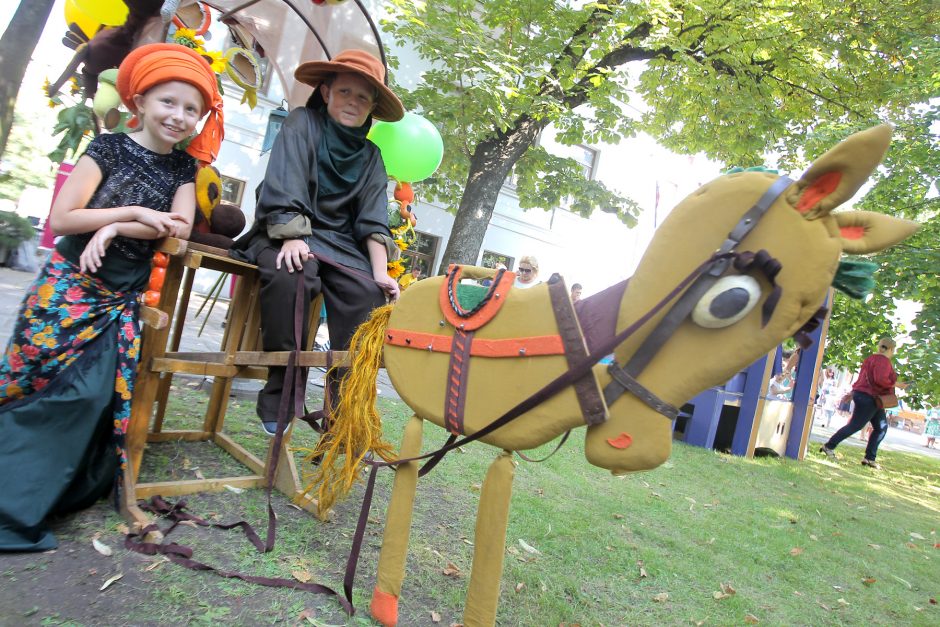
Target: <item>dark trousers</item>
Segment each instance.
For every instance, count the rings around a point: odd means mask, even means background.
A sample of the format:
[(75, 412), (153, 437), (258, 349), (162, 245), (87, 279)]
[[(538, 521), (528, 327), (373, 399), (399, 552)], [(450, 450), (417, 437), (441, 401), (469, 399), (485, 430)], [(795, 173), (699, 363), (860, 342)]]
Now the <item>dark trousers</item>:
[[(331, 348), (335, 350), (346, 350), (357, 327), (368, 318), (373, 309), (385, 304), (386, 299), (383, 290), (370, 280), (340, 270), (311, 258), (304, 264), (302, 296), (303, 309), (301, 348), (306, 345), (311, 301), (322, 292), (324, 296)], [(265, 248), (257, 257), (261, 286), (260, 294), (262, 346), (265, 351), (295, 351), (294, 320), (295, 298), (299, 273), (287, 271), (283, 263), (280, 270), (275, 269), (275, 262), (279, 249)], [(275, 421), (286, 374), (286, 367), (270, 367), (268, 380), (258, 397), (258, 413), (265, 421)], [(335, 402), (339, 380), (343, 373), (339, 371), (338, 376), (331, 376), (328, 381), (331, 395)], [(305, 385), (307, 372), (303, 368), (302, 375)]]
[(884, 409), (877, 406), (874, 397), (858, 391), (853, 391), (853, 397), (855, 408), (849, 422), (833, 434), (825, 446), (829, 449), (833, 449), (844, 440), (862, 429), (870, 422), (873, 429), (870, 435), (866, 449), (865, 458), (871, 461), (875, 461), (878, 449), (887, 432), (887, 421)]

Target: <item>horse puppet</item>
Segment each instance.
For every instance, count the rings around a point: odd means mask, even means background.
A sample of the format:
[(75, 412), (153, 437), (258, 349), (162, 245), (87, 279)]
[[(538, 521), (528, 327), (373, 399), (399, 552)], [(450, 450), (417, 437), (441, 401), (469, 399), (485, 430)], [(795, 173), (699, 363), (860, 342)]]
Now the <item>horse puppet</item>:
[[(374, 374), (379, 361), (372, 350), (372, 372), (362, 373), (363, 341), (384, 347), (384, 364), (395, 389), (415, 413), (405, 429), (387, 517), (371, 609), (373, 617), (384, 625), (396, 625), (410, 531), (424, 420), (501, 449), (482, 484), (464, 623), (467, 627), (495, 624), (514, 469), (513, 452), (532, 449), (586, 423), (584, 451), (589, 463), (617, 474), (654, 468), (669, 458), (676, 407), (707, 388), (720, 384), (814, 320), (838, 269), (842, 253), (862, 254), (877, 251), (907, 238), (918, 225), (878, 213), (832, 210), (853, 196), (880, 162), (890, 142), (890, 126), (880, 126), (853, 135), (820, 157), (797, 182), (768, 171), (743, 171), (718, 177), (683, 200), (660, 226), (632, 278), (574, 306), (560, 277), (527, 290), (512, 289), (513, 273), (454, 265), (445, 276), (415, 282), (394, 306), (381, 310), (358, 331), (351, 350), (357, 353), (329, 434), (314, 451), (323, 461), (318, 479), (321, 513), (335, 498), (338, 458), (345, 454), (350, 478), (368, 448), (383, 452), (378, 442), (355, 441), (356, 426), (379, 417), (347, 383), (358, 379), (374, 395)], [(460, 284), (461, 279), (493, 278), (490, 288)], [(606, 367), (597, 361), (612, 351), (616, 362)]]

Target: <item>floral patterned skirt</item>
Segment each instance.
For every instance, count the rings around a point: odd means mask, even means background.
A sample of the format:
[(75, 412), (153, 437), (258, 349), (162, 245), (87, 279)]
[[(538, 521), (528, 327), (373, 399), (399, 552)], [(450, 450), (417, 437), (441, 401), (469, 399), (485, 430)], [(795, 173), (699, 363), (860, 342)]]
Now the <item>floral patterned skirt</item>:
[(124, 443), (139, 352), (138, 293), (112, 291), (100, 278), (85, 274), (55, 251), (27, 292), (11, 337), (0, 364), (0, 551), (40, 550), (55, 547), (55, 540), (42, 523), (48, 515), (86, 507), (102, 495), (102, 487), (110, 487), (126, 466)]

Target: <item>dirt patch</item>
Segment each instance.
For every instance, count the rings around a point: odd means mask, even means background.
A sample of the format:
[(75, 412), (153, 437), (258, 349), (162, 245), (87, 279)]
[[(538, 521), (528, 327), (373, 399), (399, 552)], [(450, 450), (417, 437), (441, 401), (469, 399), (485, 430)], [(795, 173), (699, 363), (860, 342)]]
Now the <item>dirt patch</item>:
[[(327, 596), (286, 589), (267, 588), (206, 573), (191, 571), (157, 557), (144, 556), (124, 549), (123, 521), (105, 501), (75, 515), (55, 521), (53, 529), (60, 543), (58, 550), (37, 554), (0, 554), (0, 625), (159, 625), (176, 624), (219, 625), (309, 624), (307, 616), (322, 624), (374, 624), (368, 617), (368, 603), (374, 581), (391, 473), (386, 477), (380, 480), (363, 547), (355, 588), (356, 617), (347, 617), (336, 600)], [(273, 502), (279, 518), (277, 547), (271, 554), (259, 555), (240, 532), (180, 526), (168, 539), (195, 549), (193, 558), (220, 568), (269, 577), (310, 576), (311, 581), (327, 585), (341, 593), (344, 570), (361, 501), (361, 486), (348, 500), (338, 505), (333, 522), (324, 523), (292, 507), (284, 497), (275, 494)], [(250, 490), (241, 494), (225, 493), (193, 495), (187, 499), (189, 511), (215, 522), (230, 522), (243, 518), (254, 524), (262, 538), (265, 530), (265, 499), (263, 490)], [(460, 621), (460, 607), (441, 608), (439, 600), (424, 598), (419, 589), (407, 593), (401, 608), (401, 625), (447, 625)], [(416, 522), (415, 539), (438, 532), (438, 521), (419, 510)], [(114, 551), (110, 557), (99, 553), (91, 541), (94, 537)], [(440, 623), (431, 622), (431, 609), (441, 615)], [(122, 576), (102, 591), (103, 584), (116, 575)], [(433, 495), (424, 493), (420, 500), (433, 503)]]

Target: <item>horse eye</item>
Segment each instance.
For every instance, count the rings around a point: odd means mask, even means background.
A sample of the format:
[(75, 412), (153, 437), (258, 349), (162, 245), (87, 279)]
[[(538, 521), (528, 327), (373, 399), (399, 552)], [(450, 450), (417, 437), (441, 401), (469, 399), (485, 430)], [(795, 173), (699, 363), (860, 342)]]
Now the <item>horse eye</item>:
[(754, 307), (757, 303), (761, 294), (760, 284), (753, 277), (746, 275), (734, 275), (721, 278), (704, 294), (696, 305), (691, 315), (693, 322), (704, 328), (722, 328), (732, 325), (746, 316)]

